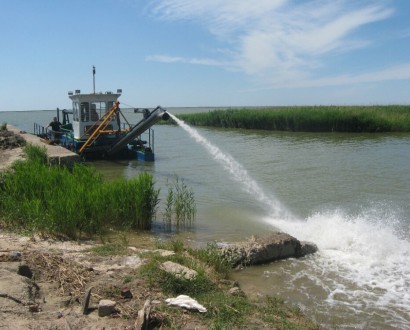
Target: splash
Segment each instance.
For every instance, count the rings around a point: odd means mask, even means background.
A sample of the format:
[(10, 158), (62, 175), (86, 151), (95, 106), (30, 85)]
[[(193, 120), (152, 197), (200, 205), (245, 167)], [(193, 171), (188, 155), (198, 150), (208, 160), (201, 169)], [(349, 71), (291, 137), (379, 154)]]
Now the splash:
[[(337, 210), (315, 213), (304, 221), (284, 221), (267, 217), (265, 221), (303, 240), (314, 241), (319, 246), (319, 252), (314, 258), (300, 261), (307, 264), (304, 270), (305, 275), (312, 280), (311, 286), (316, 285), (327, 292), (326, 304), (323, 308), (323, 313), (328, 313), (331, 306), (348, 306), (353, 309), (359, 318), (367, 318), (365, 314), (378, 313), (384, 317), (387, 324), (399, 324), (401, 328), (410, 321), (410, 268), (410, 242), (398, 230), (395, 224), (402, 222), (395, 211), (386, 212), (386, 205), (374, 205), (368, 209), (362, 210), (359, 214), (350, 215), (342, 210)], [(288, 282), (294, 282), (295, 287), (289, 288), (296, 291), (297, 274), (290, 274), (295, 277)]]
[(294, 218), (287, 209), (274, 197), (269, 197), (257, 183), (254, 179), (252, 179), (246, 170), (242, 165), (235, 160), (232, 156), (225, 152), (223, 152), (216, 146), (211, 143), (196, 130), (189, 126), (185, 122), (170, 114), (171, 118), (192, 137), (195, 141), (203, 146), (211, 156), (229, 172), (233, 179), (241, 184), (244, 190), (255, 198), (264, 205), (273, 218), (282, 219)]

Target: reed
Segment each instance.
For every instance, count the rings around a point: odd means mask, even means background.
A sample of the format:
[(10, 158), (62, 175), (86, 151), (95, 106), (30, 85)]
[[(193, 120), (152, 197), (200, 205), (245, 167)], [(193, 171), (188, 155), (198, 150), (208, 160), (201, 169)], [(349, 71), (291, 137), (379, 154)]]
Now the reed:
[(175, 176), (174, 180), (171, 182), (167, 181), (168, 191), (166, 200), (166, 204), (163, 216), (164, 222), (169, 229), (173, 223), (177, 229), (187, 228), (191, 227), (195, 219), (196, 211), (196, 206), (194, 194), (191, 188), (186, 185), (184, 181)]
[(206, 113), (185, 114), (177, 116), (181, 119), (192, 125), (231, 128), (253, 129), (287, 131), (322, 132), (410, 132), (410, 106), (392, 105), (388, 106), (300, 106), (278, 107), (251, 109), (232, 109), (211, 111)]
[(26, 160), (15, 163), (11, 170), (1, 175), (0, 182), (0, 213), (6, 226), (16, 229), (21, 229), (45, 234), (62, 235), (71, 238), (77, 238), (84, 234), (90, 236), (104, 232), (107, 228), (149, 229), (156, 212), (159, 190), (155, 189), (153, 179), (150, 174), (144, 173), (134, 179), (105, 182), (100, 174), (93, 168), (77, 163), (72, 170), (55, 166), (48, 166), (45, 150), (30, 145), (25, 148)]

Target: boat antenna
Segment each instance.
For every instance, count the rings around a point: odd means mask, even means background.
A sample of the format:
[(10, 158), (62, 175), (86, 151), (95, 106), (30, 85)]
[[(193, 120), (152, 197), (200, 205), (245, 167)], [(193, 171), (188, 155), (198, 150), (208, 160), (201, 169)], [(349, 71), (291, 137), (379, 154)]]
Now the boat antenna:
[(95, 66), (93, 66), (93, 92), (95, 95), (95, 72), (96, 74)]

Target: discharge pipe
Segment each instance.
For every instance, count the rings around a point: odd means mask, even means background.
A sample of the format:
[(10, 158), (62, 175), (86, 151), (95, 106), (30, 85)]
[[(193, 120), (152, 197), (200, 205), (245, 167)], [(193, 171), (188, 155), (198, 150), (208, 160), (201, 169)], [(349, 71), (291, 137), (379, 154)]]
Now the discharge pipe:
[(156, 108), (149, 113), (144, 113), (144, 118), (139, 122), (123, 137), (116, 143), (107, 151), (107, 155), (112, 155), (116, 153), (122, 149), (126, 145), (137, 137), (139, 136), (151, 127), (161, 119), (168, 120), (171, 116), (161, 106), (157, 106)]

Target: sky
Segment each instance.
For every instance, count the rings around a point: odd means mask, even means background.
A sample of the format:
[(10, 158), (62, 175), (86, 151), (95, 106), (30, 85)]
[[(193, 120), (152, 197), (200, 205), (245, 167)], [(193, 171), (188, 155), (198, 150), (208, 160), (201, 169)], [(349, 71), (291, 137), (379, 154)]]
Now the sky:
[(66, 93), (79, 89), (84, 93), (93, 91), (92, 66), (96, 67), (96, 92), (123, 90), (120, 102), (131, 107), (223, 107), (301, 105), (351, 105), (410, 104), (410, 0), (60, 0), (0, 0), (0, 42), (0, 111), (10, 111), (67, 108), (72, 106)]

